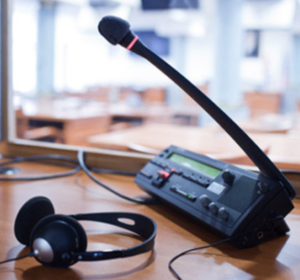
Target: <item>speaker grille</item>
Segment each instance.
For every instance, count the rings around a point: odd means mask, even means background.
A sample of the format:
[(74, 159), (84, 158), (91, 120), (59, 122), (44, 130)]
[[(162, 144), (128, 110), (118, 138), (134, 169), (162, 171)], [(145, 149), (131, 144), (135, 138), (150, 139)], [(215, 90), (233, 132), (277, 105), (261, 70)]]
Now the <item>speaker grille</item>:
[(248, 177), (243, 176), (237, 180), (234, 185), (234, 187), (231, 187), (226, 193), (225, 191), (224, 195), (217, 201), (241, 213), (245, 211), (256, 199), (259, 195), (258, 190), (256, 186), (256, 180), (254, 180)]

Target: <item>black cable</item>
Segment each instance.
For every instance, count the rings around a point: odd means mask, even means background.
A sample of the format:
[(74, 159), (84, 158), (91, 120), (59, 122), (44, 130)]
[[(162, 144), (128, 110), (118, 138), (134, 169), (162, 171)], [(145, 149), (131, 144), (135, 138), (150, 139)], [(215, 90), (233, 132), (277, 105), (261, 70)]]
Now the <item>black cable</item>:
[(105, 169), (99, 168), (95, 168), (91, 167), (90, 170), (97, 173), (102, 173), (118, 175), (132, 176), (136, 176), (137, 174), (137, 172), (122, 171), (118, 170)]
[(54, 174), (41, 176), (23, 177), (9, 177), (11, 178), (5, 177), (0, 177), (0, 181), (29, 181), (42, 180), (59, 178), (73, 175), (77, 173), (81, 168), (82, 167), (78, 166), (72, 170), (71, 171)]
[(212, 247), (214, 247), (221, 244), (229, 241), (236, 238), (237, 237), (231, 237), (217, 242), (212, 244), (207, 245), (194, 248), (190, 249), (180, 253), (172, 258), (169, 262), (168, 267), (171, 272), (178, 280), (182, 280), (182, 279), (172, 266), (172, 264), (175, 260), (184, 255), (188, 253), (193, 251), (200, 250)]
[(55, 160), (69, 162), (78, 165), (78, 162), (75, 160), (71, 158), (64, 156), (53, 154), (55, 155), (42, 155), (27, 157), (16, 157), (11, 160), (8, 160), (4, 162), (0, 162), (0, 166), (3, 166), (16, 163), (22, 162), (26, 162), (26, 161), (30, 162), (48, 160)]
[(15, 159), (19, 157), (17, 156), (3, 154), (0, 154), (0, 159), (3, 159), (1, 158), (6, 159)]
[[(23, 181), (40, 180), (51, 179), (69, 176), (74, 174), (78, 172), (81, 168), (78, 164), (79, 163), (75, 160), (71, 158), (59, 155), (40, 155), (42, 156), (22, 157), (17, 157), (12, 160), (5, 161), (0, 163), (0, 167), (16, 163), (25, 162), (45, 161), (49, 160), (64, 161), (72, 164), (67, 164), (68, 167), (73, 166), (71, 167), (75, 167), (70, 171), (54, 174), (40, 176), (16, 177), (1, 177), (0, 175), (0, 181)], [(55, 164), (58, 165), (58, 163)], [(65, 163), (64, 166), (66, 165)]]
[(157, 204), (160, 202), (156, 200), (146, 200), (135, 198), (129, 197), (120, 193), (121, 192), (116, 191), (103, 183), (100, 181), (95, 177), (93, 175), (85, 164), (84, 159), (84, 151), (80, 150), (82, 151), (78, 151), (78, 161), (80, 166), (85, 172), (93, 181), (107, 190), (124, 199), (129, 201), (141, 204)]
[[(55, 165), (63, 166), (68, 167), (74, 167), (71, 171), (55, 174), (41, 176), (27, 177), (0, 177), (0, 181), (23, 181), (38, 180), (51, 179), (63, 177), (72, 175), (78, 172), (81, 168), (79, 165), (78, 161), (68, 157), (54, 154), (55, 155), (41, 155), (29, 157), (9, 157), (3, 156), (3, 158), (8, 158), (10, 159), (4, 162), (0, 162), (0, 168), (4, 166), (22, 162), (30, 162), (43, 161), (49, 164), (54, 164), (53, 161), (61, 161), (65, 163), (60, 163), (56, 162)], [(95, 168), (91, 168), (92, 171), (110, 174), (125, 175), (130, 176), (134, 176), (137, 174), (134, 172), (130, 172), (114, 170)]]
[(281, 170), (281, 171), (284, 175), (289, 174), (300, 175), (300, 171), (294, 170)]
[(25, 255), (18, 257), (5, 260), (0, 262), (0, 265), (5, 263), (14, 261), (23, 259), (28, 257), (32, 257), (34, 256), (33, 252), (28, 253), (27, 255)]
[[(78, 161), (68, 157), (59, 155), (38, 155), (40, 156), (35, 156), (24, 158), (26, 157), (2, 157), (5, 158), (13, 158), (10, 160), (8, 160), (4, 162), (0, 162), (0, 167), (3, 166), (16, 163), (28, 161), (28, 162), (41, 161), (45, 161), (50, 160), (50, 164), (52, 163), (51, 160), (56, 160), (65, 161), (71, 163), (70, 165), (65, 164), (61, 164), (55, 163), (55, 165), (60, 165), (69, 167), (73, 167), (75, 163), (77, 165), (79, 165)], [(91, 171), (99, 173), (103, 173), (120, 175), (135, 176), (137, 172), (132, 172), (115, 170), (107, 169), (97, 168), (91, 167)]]

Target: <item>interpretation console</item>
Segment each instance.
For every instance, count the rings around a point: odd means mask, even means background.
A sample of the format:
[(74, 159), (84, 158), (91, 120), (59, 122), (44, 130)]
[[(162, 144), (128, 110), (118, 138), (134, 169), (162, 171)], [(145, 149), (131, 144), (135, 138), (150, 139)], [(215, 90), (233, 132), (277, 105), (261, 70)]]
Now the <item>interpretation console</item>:
[(186, 214), (223, 237), (230, 237), (239, 236), (231, 242), (238, 247), (248, 247), (262, 242), (265, 238), (274, 233), (283, 234), (289, 230), (283, 218), (294, 208), (284, 187), (280, 182), (253, 172), (247, 171), (230, 164), (197, 154), (175, 146), (170, 146), (161, 152), (144, 167), (137, 175), (135, 181), (140, 187), (150, 194), (158, 197), (181, 212)]
[(137, 175), (135, 181), (142, 189), (165, 202), (223, 237), (231, 238), (231, 243), (241, 248), (255, 245), (263, 241), (270, 235), (286, 233), (289, 229), (283, 218), (293, 209), (292, 199), (296, 196), (295, 189), (282, 173), (266, 155), (236, 123), (200, 90), (177, 71), (145, 46), (131, 30), (128, 21), (112, 16), (106, 16), (100, 22), (98, 28), (100, 33), (113, 45), (118, 44), (146, 59), (165, 74), (183, 90), (188, 94), (223, 128), (248, 156), (259, 169), (260, 173), (250, 172), (227, 163), (209, 158), (175, 146), (170, 146), (160, 153), (145, 166)]

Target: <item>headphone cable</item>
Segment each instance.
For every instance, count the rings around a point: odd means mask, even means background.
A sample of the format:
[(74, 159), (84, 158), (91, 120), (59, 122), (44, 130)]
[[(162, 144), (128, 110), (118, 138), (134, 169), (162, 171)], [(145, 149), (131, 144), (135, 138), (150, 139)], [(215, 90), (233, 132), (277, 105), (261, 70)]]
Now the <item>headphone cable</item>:
[(238, 236), (234, 236), (236, 237), (227, 238), (217, 242), (211, 244), (198, 247), (190, 249), (189, 249), (178, 254), (171, 259), (168, 264), (169, 269), (175, 278), (176, 277), (178, 280), (182, 280), (182, 279), (179, 275), (175, 270), (172, 265), (172, 264), (174, 261), (182, 256), (194, 251), (199, 250), (200, 250), (217, 246), (226, 242), (228, 242), (236, 238)]
[(0, 181), (25, 181), (38, 180), (51, 179), (63, 177), (72, 175), (78, 172), (81, 168), (76, 160), (74, 160), (71, 158), (59, 155), (43, 155), (39, 156), (35, 156), (24, 158), (26, 157), (17, 157), (11, 160), (6, 161), (0, 163), (0, 168), (4, 166), (9, 165), (14, 163), (27, 162), (43, 161), (50, 160), (63, 161), (69, 163), (67, 164), (63, 164), (63, 166), (74, 167), (71, 171), (64, 172), (56, 174), (45, 175), (41, 176), (15, 177), (0, 177)]
[(157, 204), (160, 202), (157, 200), (146, 200), (135, 198), (129, 197), (113, 189), (105, 184), (99, 180), (94, 176), (93, 175), (85, 164), (84, 155), (85, 155), (84, 151), (80, 150), (78, 152), (78, 161), (80, 166), (84, 171), (93, 181), (107, 190), (124, 199), (129, 201), (141, 204)]
[(2, 264), (10, 262), (20, 260), (28, 257), (32, 257), (35, 255), (33, 254), (35, 253), (31, 252), (27, 254), (19, 257), (8, 259), (0, 262), (0, 265), (2, 265)]

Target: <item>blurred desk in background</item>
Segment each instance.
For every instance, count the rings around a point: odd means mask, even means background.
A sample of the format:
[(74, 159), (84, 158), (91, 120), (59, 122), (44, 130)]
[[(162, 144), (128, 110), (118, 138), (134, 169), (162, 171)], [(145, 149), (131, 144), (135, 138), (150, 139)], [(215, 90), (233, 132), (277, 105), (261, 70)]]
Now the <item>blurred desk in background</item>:
[(199, 114), (201, 111), (198, 107), (190, 106), (168, 106), (163, 104), (159, 104), (148, 106), (130, 106), (125, 103), (114, 103), (110, 104), (106, 107), (107, 111), (111, 116), (113, 120), (118, 121), (128, 122), (132, 121), (140, 124), (148, 122), (165, 123), (172, 123), (188, 125), (197, 125), (198, 123)]
[[(201, 154), (205, 154), (218, 159), (232, 163), (239, 164), (251, 164), (250, 160), (235, 142), (222, 130), (215, 127), (203, 127), (183, 126), (167, 124), (146, 124), (125, 130), (95, 135), (88, 138), (89, 145), (94, 147), (127, 151), (134, 150), (143, 152), (144, 147), (144, 152), (155, 153), (160, 151), (172, 144)], [(262, 150), (266, 152), (269, 156), (279, 168), (296, 170), (300, 171), (300, 150), (298, 146), (300, 142), (300, 137), (293, 135), (270, 133), (251, 133), (250, 136)]]
[(23, 113), (21, 117), (17, 117), (17, 131), (23, 131), (27, 129), (47, 127), (52, 127), (60, 131), (61, 142), (65, 144), (74, 145), (87, 145), (87, 139), (90, 135), (108, 132), (111, 120), (111, 117), (107, 113), (87, 110), (44, 110), (41, 108), (31, 113)]
[(265, 115), (252, 118), (251, 119), (238, 122), (241, 128), (248, 133), (279, 133), (284, 134), (291, 133), (300, 132), (300, 125), (299, 127), (300, 119), (300, 115), (295, 113), (289, 114), (276, 114), (272, 113), (270, 114), (265, 114)]
[(67, 98), (60, 100), (41, 100), (31, 103), (29, 107), (19, 108), (16, 110), (17, 126), (17, 135), (21, 138), (26, 138), (26, 131), (35, 128), (49, 127), (59, 131), (61, 142), (65, 144), (76, 145), (88, 145), (88, 137), (92, 135), (105, 133), (111, 131), (130, 128), (129, 127), (151, 122), (162, 123), (172, 123), (188, 125), (197, 125), (200, 109), (193, 106), (187, 106), (173, 107), (162, 104), (158, 104), (149, 106), (129, 106), (126, 102), (113, 103), (91, 102), (78, 98)]

